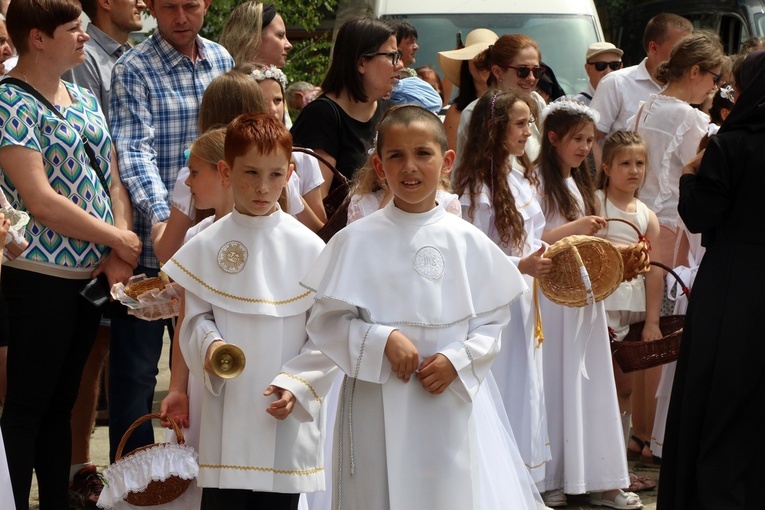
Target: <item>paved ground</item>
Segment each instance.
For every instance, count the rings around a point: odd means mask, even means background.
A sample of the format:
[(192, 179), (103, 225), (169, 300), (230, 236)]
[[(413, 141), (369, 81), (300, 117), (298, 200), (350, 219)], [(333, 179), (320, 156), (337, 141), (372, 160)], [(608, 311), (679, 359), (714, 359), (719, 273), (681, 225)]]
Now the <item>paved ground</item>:
[[(91, 449), (92, 459), (100, 471), (108, 467), (108, 457), (109, 447), (107, 427), (96, 427), (92, 436)], [(154, 402), (155, 412), (159, 410), (159, 404), (166, 394), (169, 382), (168, 356), (169, 352), (169, 341), (166, 337), (165, 346), (160, 362), (157, 389)], [(570, 496), (567, 510), (580, 510), (602, 508), (590, 505), (586, 496)], [(646, 510), (656, 510), (656, 490), (649, 491), (641, 492), (640, 495)], [(654, 469), (646, 470), (633, 465), (632, 469), (640, 475), (658, 479), (658, 470)], [(36, 482), (32, 489), (30, 510), (39, 510)], [(158, 422), (154, 422), (155, 430), (155, 437), (159, 440), (164, 437), (164, 430), (159, 426)]]

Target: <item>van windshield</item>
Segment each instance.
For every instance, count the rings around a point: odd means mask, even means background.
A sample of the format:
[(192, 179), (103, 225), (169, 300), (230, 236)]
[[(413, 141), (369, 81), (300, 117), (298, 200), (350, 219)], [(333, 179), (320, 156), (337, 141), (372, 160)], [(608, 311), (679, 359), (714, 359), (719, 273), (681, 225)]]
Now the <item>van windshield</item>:
[(470, 31), (477, 28), (488, 28), (500, 36), (505, 34), (520, 33), (527, 35), (536, 41), (540, 48), (544, 62), (552, 68), (561, 85), (567, 94), (577, 94), (586, 88), (587, 78), (584, 68), (584, 59), (588, 46), (599, 39), (594, 17), (587, 15), (524, 14), (492, 14), (430, 14), (398, 16), (385, 16), (389, 19), (405, 19), (416, 27), (418, 34), (417, 44), (421, 47), (417, 53), (415, 67), (424, 66), (436, 66), (443, 77), (443, 72), (438, 65), (436, 52), (455, 49), (458, 31), (464, 41)]

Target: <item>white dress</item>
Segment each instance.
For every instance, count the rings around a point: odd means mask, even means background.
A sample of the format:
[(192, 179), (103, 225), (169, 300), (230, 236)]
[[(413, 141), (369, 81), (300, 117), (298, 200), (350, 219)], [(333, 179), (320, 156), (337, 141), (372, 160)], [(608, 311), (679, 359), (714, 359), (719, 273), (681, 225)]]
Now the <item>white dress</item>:
[[(561, 489), (570, 495), (629, 487), (629, 481), (622, 427), (615, 386), (604, 305), (602, 301), (587, 306), (574, 308), (555, 304), (541, 294), (540, 299), (544, 331), (544, 387), (552, 460), (547, 464), (544, 491)], [(556, 212), (545, 212), (547, 230), (561, 226), (569, 221)], [(583, 209), (581, 196), (572, 178), (567, 178), (566, 185)], [(539, 203), (543, 204), (542, 197), (538, 196)]]
[(14, 498), (10, 479), (10, 475), (7, 462), (3, 440), (1, 432), (0, 435), (0, 508), (5, 508), (10, 509), (15, 508)]
[[(629, 281), (622, 282), (615, 292), (604, 300), (604, 305), (608, 315), (608, 326), (614, 330), (617, 340), (621, 341), (629, 332), (630, 324), (644, 320), (646, 308), (645, 287), (645, 277), (641, 274)], [(600, 213), (602, 217), (624, 219), (636, 226), (643, 236), (647, 233), (649, 219), (649, 211), (646, 205), (641, 201), (636, 199), (636, 212), (623, 211), (608, 200), (602, 190), (597, 190), (596, 195), (600, 205)], [(609, 241), (618, 246), (626, 246), (638, 242), (638, 233), (630, 226), (620, 222), (608, 222), (606, 229), (600, 231), (595, 235)]]
[[(502, 334), (502, 348), (492, 366), (492, 372), (498, 386), (521, 456), (535, 483), (539, 484), (544, 480), (546, 463), (551, 459), (544, 399), (543, 376), (543, 348), (534, 335), (537, 316), (532, 291), (523, 295), (510, 306), (513, 319)], [(535, 191), (520, 169), (513, 168), (508, 176), (508, 182), (515, 200), (516, 207), (523, 216), (526, 242), (520, 254), (508, 246), (501, 245), (499, 236), (494, 226), (494, 213), (491, 205), (489, 189), (485, 184), (476, 199), (477, 203), (471, 218), (469, 211), (471, 203), (469, 195), (462, 195), (463, 217), (488, 235), (504, 252), (516, 266), (520, 259), (538, 250), (544, 244), (541, 239), (545, 224), (545, 218), (535, 196)], [(533, 290), (534, 278), (528, 275), (522, 275), (529, 288)]]
[[(500, 508), (525, 509), (543, 508), (538, 494), (501, 419), (491, 389), (489, 367), (499, 348), (501, 330), (510, 318), (508, 305), (526, 288), (518, 272), (499, 249), (478, 230), (438, 207), (422, 214), (409, 214), (391, 204), (342, 230), (332, 240), (302, 282), (308, 288), (316, 290), (316, 302), (307, 327), (311, 340), (348, 374), (341, 391), (336, 430), (335, 507), (374, 510), (420, 510), (425, 508), (494, 509)], [(406, 384), (395, 376), (384, 353), (387, 338), (396, 328), (414, 342), (422, 360), (441, 352), (457, 370), (457, 378), (442, 395), (432, 395), (424, 390), (415, 376)]]
[[(313, 296), (298, 284), (298, 277), (312, 265), (324, 245), (321, 240), (293, 218), (279, 210), (268, 216), (250, 217), (234, 210), (183, 246), (164, 267), (165, 272), (185, 289), (186, 314), (180, 333), (181, 348), (191, 373), (203, 382), (198, 484), (202, 487), (233, 488), (271, 492), (294, 493), (322, 490), (324, 485), (323, 446), (326, 407), (324, 401), (335, 369), (331, 361), (313, 347), (305, 332), (305, 324)], [(227, 380), (203, 371), (204, 358), (210, 344), (219, 338), (240, 346), (248, 362), (241, 376)], [(291, 416), (281, 422), (264, 411), (276, 397), (265, 397), (261, 394), (271, 383), (295, 394), (296, 404)]]
[[(676, 362), (663, 364), (661, 377), (656, 395), (657, 404), (651, 440), (651, 450), (654, 455), (662, 458), (665, 429), (670, 398), (675, 374)], [(688, 238), (690, 247), (688, 257), (690, 265), (673, 268), (685, 285), (692, 288), (698, 269), (706, 249), (701, 244), (701, 234), (691, 234), (683, 224), (682, 231)], [(675, 300), (674, 315), (684, 315), (688, 306), (688, 297), (683, 295), (680, 285), (671, 274), (666, 274), (669, 300)]]

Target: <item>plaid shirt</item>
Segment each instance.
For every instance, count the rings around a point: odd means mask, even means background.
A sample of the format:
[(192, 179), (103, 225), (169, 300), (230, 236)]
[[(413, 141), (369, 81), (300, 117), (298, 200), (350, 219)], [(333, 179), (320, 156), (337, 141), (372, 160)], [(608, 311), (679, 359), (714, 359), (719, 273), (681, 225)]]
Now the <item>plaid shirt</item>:
[(212, 79), (234, 67), (233, 60), (223, 47), (197, 36), (198, 58), (195, 63), (175, 49), (157, 32), (118, 60), (112, 73), (111, 96), (109, 108), (112, 134), (117, 150), (120, 176), (130, 193), (134, 211), (134, 229), (143, 242), (143, 250), (139, 262), (142, 266), (159, 268), (150, 235), (153, 223), (167, 220), (170, 213), (169, 197), (175, 184), (178, 171), (185, 163), (184, 150), (196, 139), (199, 108), (204, 91)]

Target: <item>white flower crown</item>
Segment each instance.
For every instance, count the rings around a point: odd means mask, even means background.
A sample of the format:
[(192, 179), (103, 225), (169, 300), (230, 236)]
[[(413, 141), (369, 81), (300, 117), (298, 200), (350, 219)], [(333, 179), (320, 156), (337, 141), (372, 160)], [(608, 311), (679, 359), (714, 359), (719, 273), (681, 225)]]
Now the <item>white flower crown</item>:
[(249, 75), (258, 82), (268, 79), (273, 79), (280, 83), (283, 93), (287, 86), (288, 81), (286, 76), (278, 67), (271, 65), (255, 68)]
[(723, 87), (719, 89), (719, 90), (721, 97), (731, 102), (734, 102), (734, 91), (731, 85), (727, 85)]
[(583, 103), (572, 98), (563, 96), (544, 107), (540, 116), (540, 124), (543, 125), (547, 117), (551, 114), (559, 110), (562, 110), (571, 115), (587, 115), (595, 124), (599, 121), (600, 117), (599, 113)]

